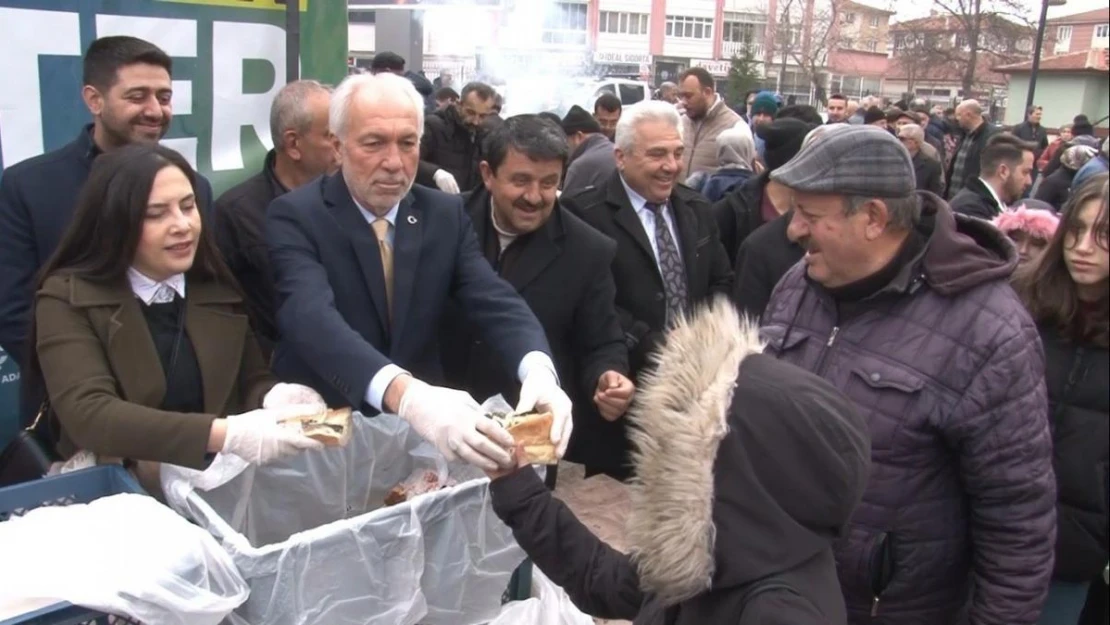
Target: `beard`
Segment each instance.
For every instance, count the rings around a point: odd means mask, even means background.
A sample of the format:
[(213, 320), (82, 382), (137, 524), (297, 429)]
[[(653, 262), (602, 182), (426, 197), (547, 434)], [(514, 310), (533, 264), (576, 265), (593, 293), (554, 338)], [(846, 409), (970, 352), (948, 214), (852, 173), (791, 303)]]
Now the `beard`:
[[(100, 116), (101, 126), (107, 139), (115, 146), (121, 146), (136, 142), (147, 143), (156, 143), (166, 134), (171, 118), (167, 115), (160, 119), (150, 118), (140, 114), (125, 120), (106, 109)], [(158, 126), (158, 132), (154, 135), (150, 134), (145, 125)]]
[[(349, 190), (359, 204), (371, 212), (378, 216), (386, 214), (408, 194), (413, 184), (413, 179), (403, 175), (391, 176), (378, 172), (365, 176), (344, 167), (342, 173)], [(382, 183), (397, 183), (398, 187), (396, 191), (384, 189), (378, 185)]]

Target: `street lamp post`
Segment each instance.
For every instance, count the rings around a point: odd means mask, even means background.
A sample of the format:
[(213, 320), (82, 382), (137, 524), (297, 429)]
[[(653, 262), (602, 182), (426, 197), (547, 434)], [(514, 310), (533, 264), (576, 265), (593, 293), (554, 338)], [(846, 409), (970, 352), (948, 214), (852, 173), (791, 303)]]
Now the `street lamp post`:
[(1034, 53), (1028, 87), (1026, 107), (1024, 111), (1027, 111), (1033, 106), (1034, 102), (1036, 83), (1038, 75), (1041, 57), (1041, 50), (1043, 45), (1047, 18), (1047, 13), (1049, 6), (1062, 6), (1066, 4), (1066, 0), (1042, 0), (1040, 15), (1034, 48)]

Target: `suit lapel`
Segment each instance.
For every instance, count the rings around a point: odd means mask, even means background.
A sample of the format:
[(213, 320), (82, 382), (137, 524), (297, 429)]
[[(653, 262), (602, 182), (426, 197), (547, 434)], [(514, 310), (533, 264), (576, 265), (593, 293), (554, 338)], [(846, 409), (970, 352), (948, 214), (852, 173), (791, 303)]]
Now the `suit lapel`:
[(529, 236), (516, 262), (510, 264), (503, 276), (519, 293), (539, 276), (549, 265), (557, 259), (561, 251), (561, 247), (556, 239), (562, 239), (562, 230), (561, 209), (557, 203), (552, 214), (541, 230), (535, 232)]
[(607, 195), (607, 202), (614, 211), (613, 220), (630, 235), (653, 265), (656, 264), (655, 256), (643, 225), (631, 204), (618, 172), (611, 178)]
[(248, 327), (248, 318), (244, 315), (231, 313), (210, 307), (206, 304), (239, 302), (240, 298), (229, 290), (218, 285), (201, 283), (187, 286), (185, 331), (195, 351), (202, 379), (205, 412), (209, 414), (221, 414), (237, 381)]
[(673, 191), (669, 202), (673, 213), (687, 280), (687, 293), (691, 293), (691, 287), (694, 283), (694, 271), (696, 267), (697, 228), (696, 217), (690, 208), (683, 203)]
[[(326, 203), (343, 229), (347, 232), (353, 252), (361, 270), (371, 298), (383, 336), (390, 337), (386, 289), (377, 238), (349, 192), (341, 173), (337, 173), (329, 178), (324, 191)], [(394, 260), (395, 272), (398, 263)]]
[(109, 319), (107, 348), (108, 358), (125, 399), (146, 406), (158, 406), (162, 404), (166, 390), (165, 374), (148, 326), (142, 312), (140, 301), (128, 290), (121, 292), (118, 307)]
[(401, 202), (396, 219), (393, 248), (394, 255), (393, 316), (394, 335), (400, 336), (404, 326), (416, 281), (416, 272), (419, 264), (423, 235), (422, 231), (424, 215), (422, 210), (414, 204), (412, 195), (408, 194)]

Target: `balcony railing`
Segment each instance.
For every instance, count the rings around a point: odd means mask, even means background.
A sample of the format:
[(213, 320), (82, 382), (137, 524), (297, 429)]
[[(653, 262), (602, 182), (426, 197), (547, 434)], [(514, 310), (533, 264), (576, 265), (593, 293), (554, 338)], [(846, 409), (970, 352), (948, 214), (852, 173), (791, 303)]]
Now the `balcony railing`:
[(750, 48), (752, 57), (761, 61), (764, 59), (764, 45), (761, 43), (748, 43), (724, 41), (722, 44), (722, 56), (725, 58), (731, 58), (734, 56), (741, 56), (744, 52), (745, 48)]

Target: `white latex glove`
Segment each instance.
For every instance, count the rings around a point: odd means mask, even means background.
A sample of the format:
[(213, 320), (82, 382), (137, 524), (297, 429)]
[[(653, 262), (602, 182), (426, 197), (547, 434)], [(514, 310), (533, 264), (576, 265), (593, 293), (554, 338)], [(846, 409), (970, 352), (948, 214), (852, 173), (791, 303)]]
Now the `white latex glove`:
[(461, 459), (469, 464), (489, 471), (512, 466), (511, 450), (514, 444), (512, 437), (498, 424), (483, 414), (479, 405), (469, 394), (462, 391), (429, 385), (413, 378), (401, 399), (397, 415), (409, 423), (422, 437), (430, 442), (449, 460)]
[(326, 401), (313, 389), (300, 384), (278, 383), (265, 395), (262, 404), (262, 408), (278, 408), (286, 406), (311, 406), (315, 412), (321, 412), (327, 409)]
[(551, 441), (556, 447), (556, 454), (560, 459), (564, 455), (573, 429), (572, 415), (572, 402), (559, 385), (554, 373), (545, 367), (535, 367), (522, 382), (519, 399), (516, 409), (517, 414), (539, 410), (552, 412), (553, 422), (551, 433)]
[(433, 176), (434, 183), (443, 192), (456, 195), (461, 193), (457, 182), (453, 175), (445, 170), (439, 168)]
[(227, 417), (227, 430), (222, 452), (236, 455), (252, 464), (264, 465), (277, 459), (298, 453), (303, 450), (323, 449), (323, 443), (307, 437), (294, 428), (280, 426), (279, 421), (297, 416), (313, 414), (317, 411), (307, 406), (289, 406), (281, 408), (265, 408)]

